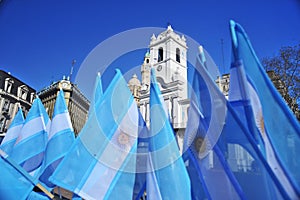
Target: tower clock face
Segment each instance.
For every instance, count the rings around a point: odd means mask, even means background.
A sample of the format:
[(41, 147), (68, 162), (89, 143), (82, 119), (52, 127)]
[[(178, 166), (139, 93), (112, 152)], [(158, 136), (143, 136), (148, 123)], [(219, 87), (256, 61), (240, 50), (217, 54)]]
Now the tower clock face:
[(161, 71), (162, 70), (162, 66), (160, 64), (157, 68), (157, 71)]
[(68, 85), (68, 83), (64, 82), (62, 84), (63, 89), (64, 87), (65, 89)]

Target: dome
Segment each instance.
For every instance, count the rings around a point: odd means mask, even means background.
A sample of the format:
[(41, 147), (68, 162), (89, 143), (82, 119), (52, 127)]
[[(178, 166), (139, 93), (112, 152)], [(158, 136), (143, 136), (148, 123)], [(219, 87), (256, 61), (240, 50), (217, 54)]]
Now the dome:
[(138, 79), (136, 74), (135, 73), (129, 81), (128, 84), (130, 86), (141, 86), (141, 83), (139, 79)]
[(150, 52), (148, 50), (145, 55), (145, 57), (150, 57)]

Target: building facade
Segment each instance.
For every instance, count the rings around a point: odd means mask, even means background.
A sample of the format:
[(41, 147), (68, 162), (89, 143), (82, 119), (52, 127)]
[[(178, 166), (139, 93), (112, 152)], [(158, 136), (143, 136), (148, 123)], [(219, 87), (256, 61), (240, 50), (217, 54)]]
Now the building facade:
[(64, 92), (66, 102), (75, 134), (77, 136), (80, 131), (84, 125), (86, 121), (88, 116), (88, 112), (90, 103), (88, 99), (83, 95), (75, 84), (71, 83), (68, 79), (64, 78), (61, 80), (53, 83), (49, 86), (43, 89), (39, 92), (37, 94), (41, 100), (50, 118), (52, 119), (53, 112), (56, 99), (57, 96), (60, 89), (62, 89)]
[(26, 116), (30, 108), (35, 97), (36, 92), (33, 88), (26, 84), (22, 81), (8, 73), (0, 69), (0, 137), (3, 138), (10, 124), (18, 110), (19, 106), (22, 110), (24, 115)]
[(216, 79), (215, 81), (221, 92), (225, 95), (226, 99), (228, 99), (229, 91), (230, 75), (231, 74), (224, 74), (221, 76), (217, 77), (217, 81)]
[(151, 68), (154, 68), (156, 73), (157, 82), (160, 88), (166, 108), (168, 109), (169, 115), (173, 128), (176, 133), (178, 141), (183, 141), (184, 130), (185, 130), (187, 123), (187, 113), (189, 105), (188, 92), (187, 65), (187, 46), (185, 37), (179, 35), (174, 32), (171, 26), (168, 26), (167, 30), (161, 33), (156, 36), (154, 35), (151, 37), (149, 46), (150, 52), (147, 52), (144, 58), (144, 61), (141, 67), (141, 75), (142, 79), (141, 84), (141, 88), (139, 96), (139, 102), (140, 110), (148, 126), (150, 122), (150, 108), (149, 104)]

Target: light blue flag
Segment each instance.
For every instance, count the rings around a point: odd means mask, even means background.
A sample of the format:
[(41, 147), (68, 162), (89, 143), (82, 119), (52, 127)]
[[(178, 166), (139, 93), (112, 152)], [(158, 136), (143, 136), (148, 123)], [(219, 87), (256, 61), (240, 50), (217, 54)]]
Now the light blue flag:
[(190, 101), (189, 118), (184, 140), (184, 155), (186, 162), (192, 185), (192, 195), (193, 199), (280, 199), (287, 198), (286, 192), (281, 185), (270, 168), (252, 136), (232, 108), (209, 75), (200, 58), (197, 57), (193, 81), (193, 89)]
[(17, 165), (18, 164), (13, 165), (9, 164), (12, 162), (8, 162), (6, 154), (0, 150), (0, 167), (1, 171), (0, 186), (0, 199), (19, 200), (25, 200), (31, 192), (35, 184), (30, 180), (30, 175), (22, 168)]
[(50, 189), (54, 188), (56, 186), (47, 179), (51, 176), (58, 165), (69, 150), (71, 146), (75, 139), (73, 130), (68, 110), (66, 104), (63, 90), (60, 90), (56, 99), (50, 130), (48, 138), (48, 141), (46, 149), (44, 161), (43, 172), (39, 179), (42, 182)]
[(32, 191), (29, 195), (26, 200), (50, 200), (50, 198), (48, 196), (41, 192), (38, 192)]
[(96, 79), (95, 85), (94, 88), (95, 88), (94, 91), (93, 102), (96, 102), (93, 104), (95, 104), (99, 101), (100, 101), (101, 98), (103, 94), (102, 84), (100, 72), (98, 72)]
[(74, 192), (86, 199), (132, 199), (136, 167), (136, 155), (138, 131), (138, 108), (124, 78), (118, 69), (114, 78), (100, 100), (95, 106), (95, 110), (91, 113), (84, 127), (75, 141), (70, 150), (58, 167), (50, 179), (54, 184)]
[(151, 74), (150, 99), (150, 118), (149, 155), (149, 168), (147, 179), (147, 199), (191, 199), (191, 194), (190, 181), (182, 158), (180, 154), (173, 130), (170, 124), (161, 99), (161, 94), (156, 82), (155, 69), (152, 69)]
[(95, 106), (101, 99), (101, 98), (103, 95), (102, 83), (101, 78), (100, 72), (98, 72), (97, 76), (95, 81), (93, 94), (92, 99), (90, 106), (89, 113), (90, 115), (93, 111), (94, 113)]
[(17, 138), (19, 135), (23, 126), (24, 122), (25, 121), (23, 115), (22, 110), (19, 106), (19, 109), (13, 120), (10, 125), (4, 138), (2, 141), (0, 148), (1, 149), (7, 153), (8, 155), (10, 154), (17, 139)]
[(139, 127), (138, 142), (137, 146), (136, 167), (136, 171), (135, 182), (133, 190), (133, 195), (132, 199), (136, 200), (140, 200), (144, 198), (145, 198), (146, 186), (146, 178), (148, 170), (147, 161), (148, 163), (149, 155), (149, 131), (143, 118), (140, 112), (139, 113)]
[[(300, 160), (295, 158), (300, 154), (300, 128), (299, 123), (270, 80), (258, 59), (244, 30), (241, 26), (233, 21), (231, 21), (230, 24), (231, 35), (233, 47), (233, 55), (234, 59), (233, 66), (238, 69), (240, 66), (245, 72), (245, 78), (247, 81), (248, 90), (252, 97), (250, 102), (258, 107), (253, 107), (253, 112), (256, 123), (262, 134), (261, 135), (265, 144), (266, 156), (269, 163), (274, 170), (278, 166), (276, 173), (277, 177), (285, 184), (291, 183), (299, 198), (300, 196)], [(289, 180), (282, 180), (286, 175)], [(292, 192), (290, 189), (286, 188), (288, 191)]]
[(232, 63), (230, 73), (230, 81), (229, 100), (231, 104), (237, 113), (239, 117), (252, 134), (255, 140), (258, 141), (259, 146), (268, 163), (286, 191), (291, 199), (297, 199), (297, 195), (291, 183), (288, 178), (285, 174), (283, 169), (277, 159), (274, 150), (266, 133), (264, 125), (262, 122), (263, 117), (262, 114), (262, 106), (254, 86), (247, 79), (242, 62), (237, 61)]
[(50, 120), (40, 99), (36, 98), (33, 103), (31, 108), (28, 113), (23, 127), (20, 134), (17, 139), (11, 154), (11, 158), (20, 165), (28, 172), (35, 177), (38, 177), (40, 172), (38, 171), (42, 164), (44, 157), (45, 150), (47, 141), (50, 124)]

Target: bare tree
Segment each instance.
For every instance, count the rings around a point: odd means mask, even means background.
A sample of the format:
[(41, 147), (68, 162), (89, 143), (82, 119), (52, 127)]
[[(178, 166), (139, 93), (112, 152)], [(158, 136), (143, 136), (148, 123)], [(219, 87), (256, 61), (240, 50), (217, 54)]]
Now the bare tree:
[[(299, 45), (282, 47), (279, 51), (279, 54), (274, 57), (268, 58), (263, 58), (262, 63), (268, 73), (273, 82), (289, 106), (295, 114), (300, 121), (299, 104), (300, 106), (300, 42)], [(273, 71), (275, 73), (269, 73)]]

